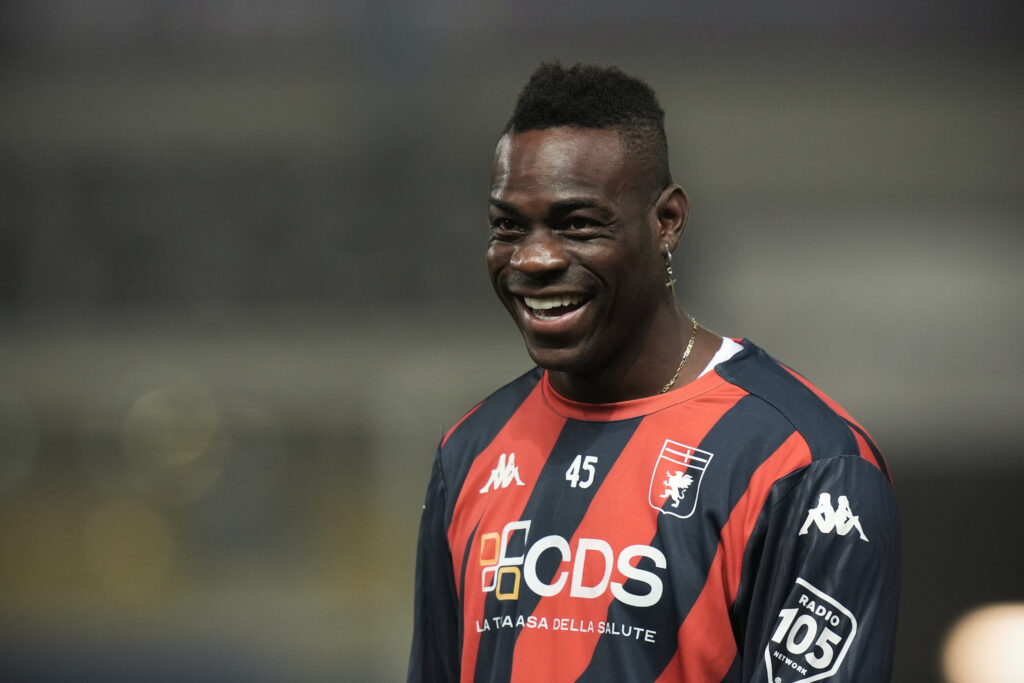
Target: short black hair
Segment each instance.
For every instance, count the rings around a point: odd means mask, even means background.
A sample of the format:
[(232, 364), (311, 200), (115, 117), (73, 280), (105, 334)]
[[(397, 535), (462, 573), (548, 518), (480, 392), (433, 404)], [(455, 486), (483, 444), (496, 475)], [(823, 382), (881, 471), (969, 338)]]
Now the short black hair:
[(667, 140), (664, 128), (664, 113), (651, 86), (639, 79), (622, 72), (618, 67), (578, 62), (568, 68), (555, 61), (542, 63), (533, 73), (519, 95), (512, 115), (504, 130), (505, 134), (565, 126), (569, 127), (619, 130), (626, 148), (649, 164), (659, 191), (672, 182), (669, 170)]

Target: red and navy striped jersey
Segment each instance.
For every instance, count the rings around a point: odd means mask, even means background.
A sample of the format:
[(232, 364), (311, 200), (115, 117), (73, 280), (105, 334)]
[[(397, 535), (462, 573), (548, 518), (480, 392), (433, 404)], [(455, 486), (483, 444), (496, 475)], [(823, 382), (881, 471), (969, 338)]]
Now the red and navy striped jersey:
[(741, 352), (694, 382), (666, 394), (615, 404), (574, 403), (555, 393), (542, 369), (535, 369), (499, 390), (463, 418), (443, 439), (435, 459), (420, 528), (410, 681), (582, 681), (718, 683), (880, 682), (889, 681), (898, 597), (898, 522), (890, 479), (881, 455), (863, 429), (826, 395), (747, 340)]

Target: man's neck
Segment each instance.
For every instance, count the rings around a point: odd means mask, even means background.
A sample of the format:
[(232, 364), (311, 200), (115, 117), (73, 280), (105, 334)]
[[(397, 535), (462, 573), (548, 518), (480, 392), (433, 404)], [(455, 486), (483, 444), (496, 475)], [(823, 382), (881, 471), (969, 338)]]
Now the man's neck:
[(678, 370), (679, 374), (671, 384), (669, 391), (679, 388), (696, 379), (722, 343), (720, 336), (698, 325), (691, 352), (680, 368), (680, 364), (693, 329), (692, 321), (677, 307), (670, 320), (651, 327), (644, 344), (640, 344), (607, 363), (598, 371), (577, 373), (567, 371), (549, 370), (552, 387), (560, 394), (568, 399), (586, 403), (614, 403), (652, 396), (661, 392)]

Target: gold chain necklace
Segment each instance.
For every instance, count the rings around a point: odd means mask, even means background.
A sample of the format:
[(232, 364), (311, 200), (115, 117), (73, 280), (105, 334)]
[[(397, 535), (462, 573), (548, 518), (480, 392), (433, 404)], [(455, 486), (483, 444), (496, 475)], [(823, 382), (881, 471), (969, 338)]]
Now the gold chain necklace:
[(687, 316), (692, 324), (692, 331), (685, 349), (680, 363), (670, 381), (661, 389), (660, 393), (666, 393), (671, 389), (677, 380), (684, 365), (689, 357), (694, 345), (698, 328), (698, 324), (693, 316)]

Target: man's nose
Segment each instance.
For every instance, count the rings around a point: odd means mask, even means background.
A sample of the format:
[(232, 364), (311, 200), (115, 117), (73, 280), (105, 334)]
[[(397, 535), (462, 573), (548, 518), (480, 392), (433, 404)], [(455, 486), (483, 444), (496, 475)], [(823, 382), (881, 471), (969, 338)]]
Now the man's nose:
[(569, 258), (558, 242), (558, 236), (548, 229), (534, 229), (518, 244), (509, 264), (516, 270), (532, 275), (537, 275), (548, 272), (565, 270), (569, 264)]

